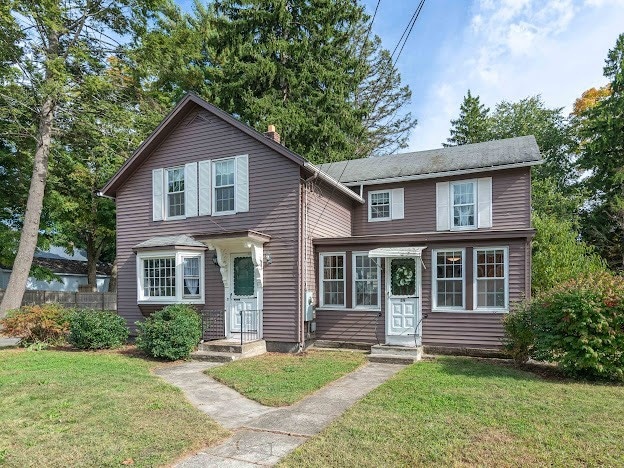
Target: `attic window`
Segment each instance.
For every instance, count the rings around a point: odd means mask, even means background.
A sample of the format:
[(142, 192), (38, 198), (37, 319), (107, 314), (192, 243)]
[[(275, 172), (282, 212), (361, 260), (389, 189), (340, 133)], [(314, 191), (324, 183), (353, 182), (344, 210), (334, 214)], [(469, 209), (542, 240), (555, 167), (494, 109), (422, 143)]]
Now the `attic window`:
[(166, 184), (167, 194), (166, 200), (167, 218), (185, 217), (185, 188), (184, 167), (179, 167), (181, 168), (166, 169), (167, 185)]

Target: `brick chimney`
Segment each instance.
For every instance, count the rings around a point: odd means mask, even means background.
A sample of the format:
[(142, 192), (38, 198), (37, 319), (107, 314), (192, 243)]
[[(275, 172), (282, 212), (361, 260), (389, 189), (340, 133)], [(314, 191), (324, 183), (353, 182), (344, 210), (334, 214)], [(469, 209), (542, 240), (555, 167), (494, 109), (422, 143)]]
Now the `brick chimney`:
[(274, 125), (269, 125), (268, 127), (268, 131), (263, 134), (268, 138), (271, 139), (277, 143), (280, 144), (281, 140), (280, 134), (276, 132), (276, 129)]

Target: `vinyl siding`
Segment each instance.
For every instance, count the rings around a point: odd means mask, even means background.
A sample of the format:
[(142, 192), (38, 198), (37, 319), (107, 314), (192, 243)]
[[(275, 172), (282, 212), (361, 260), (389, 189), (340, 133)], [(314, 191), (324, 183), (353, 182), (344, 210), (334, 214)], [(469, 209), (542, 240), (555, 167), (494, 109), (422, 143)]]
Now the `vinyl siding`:
[[(454, 177), (369, 186), (364, 188), (363, 194), (366, 204), (356, 206), (353, 213), (353, 235), (379, 235), (403, 232), (415, 233), (436, 231), (436, 182), (470, 179), (476, 179), (480, 177), (492, 177), (492, 199), (493, 221), (492, 230), (530, 228), (530, 167), (524, 168), (485, 172)], [(368, 222), (368, 192), (396, 188), (404, 187), (404, 219), (399, 220)]]
[[(119, 267), (118, 290), (119, 311), (131, 325), (143, 317), (137, 303), (135, 255), (132, 251), (133, 246), (152, 237), (177, 234), (211, 234), (229, 231), (254, 230), (270, 235), (272, 239), (264, 245), (265, 252), (270, 252), (273, 258), (272, 264), (264, 267), (264, 337), (268, 340), (298, 342), (298, 324), (297, 320), (299, 279), (298, 251), (300, 188), (299, 180), (300, 170), (298, 165), (206, 111), (201, 110), (205, 119), (195, 117), (196, 112), (190, 112), (127, 180), (117, 193), (117, 255)], [(249, 154), (249, 183), (250, 201), (249, 212), (223, 216), (202, 216), (174, 221), (152, 221), (151, 192), (151, 173), (152, 169), (179, 166), (190, 162), (242, 155)], [(212, 262), (213, 251), (206, 251), (206, 309), (219, 309), (224, 307), (223, 286), (218, 268)]]
[[(423, 344), (440, 346), (486, 348), (500, 348), (503, 335), (502, 320), (504, 313), (481, 312), (469, 310), (462, 312), (432, 312), (432, 253), (433, 249), (464, 248), (466, 252), (465, 266), (467, 275), (466, 288), (466, 301), (467, 309), (472, 308), (473, 298), (472, 287), (473, 247), (509, 247), (509, 296), (510, 304), (523, 298), (530, 285), (530, 279), (526, 265), (526, 250), (530, 245), (524, 240), (501, 239), (485, 242), (464, 242), (458, 237), (458, 242), (428, 243), (422, 257), (425, 267), (422, 271), (422, 313), (427, 315), (422, 324)], [(324, 246), (317, 248), (317, 256), (322, 252), (338, 252), (345, 251), (347, 255), (347, 310), (333, 309), (318, 309), (316, 315), (317, 328), (316, 335), (317, 339), (376, 343), (385, 341), (385, 299), (386, 295), (385, 274), (385, 259), (382, 264), (382, 298), (380, 311), (353, 310), (351, 302), (352, 275), (350, 259), (352, 251), (367, 251), (384, 245), (380, 243), (361, 246), (339, 247)], [(405, 245), (415, 245), (407, 240)]]

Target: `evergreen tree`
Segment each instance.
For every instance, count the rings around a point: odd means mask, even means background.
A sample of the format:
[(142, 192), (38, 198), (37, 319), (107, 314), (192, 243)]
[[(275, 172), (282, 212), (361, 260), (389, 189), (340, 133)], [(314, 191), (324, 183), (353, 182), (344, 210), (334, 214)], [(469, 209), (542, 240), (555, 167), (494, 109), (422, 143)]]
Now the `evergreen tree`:
[(624, 44), (624, 33), (618, 37), (614, 48), (608, 52), (603, 75), (609, 79), (610, 93), (598, 100), (596, 104), (587, 108), (579, 117), (577, 130), (579, 137), (579, 154), (578, 165), (580, 170), (588, 171), (583, 183), (590, 195), (588, 207), (583, 217), (583, 235), (594, 244), (613, 269), (624, 270)]
[(473, 97), (469, 89), (460, 107), (460, 113), (459, 118), (451, 121), (450, 137), (446, 139), (448, 141), (442, 145), (446, 147), (482, 142), (490, 139), (488, 114), (490, 109), (481, 104), (479, 95)]

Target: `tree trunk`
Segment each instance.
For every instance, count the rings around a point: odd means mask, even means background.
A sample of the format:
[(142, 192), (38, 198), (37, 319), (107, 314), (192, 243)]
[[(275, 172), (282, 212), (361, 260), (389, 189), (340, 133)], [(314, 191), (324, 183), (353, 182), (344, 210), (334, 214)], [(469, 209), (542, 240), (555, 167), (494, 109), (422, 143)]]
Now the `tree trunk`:
[[(36, 247), (48, 171), (48, 162), (51, 146), (54, 118), (57, 102), (53, 94), (48, 93), (45, 97), (39, 115), (37, 144), (33, 164), (33, 170), (22, 230), (18, 249), (9, 280), (3, 299), (0, 305), (0, 319), (6, 315), (6, 311), (20, 307), (25, 290)], [(56, 72), (48, 66), (58, 57), (59, 36), (55, 31), (51, 31), (47, 38), (48, 44), (45, 68), (45, 81), (44, 86), (53, 84)]]
[(39, 227), (48, 170), (48, 161), (51, 143), (53, 120), (55, 105), (52, 96), (48, 96), (44, 101), (39, 119), (39, 135), (34, 160), (33, 170), (22, 232), (20, 238), (20, 242), (6, 290), (0, 306), (0, 318), (4, 316), (8, 310), (20, 308), (37, 244)]
[(117, 288), (117, 273), (118, 269), (117, 258), (115, 258), (115, 259), (112, 266), (111, 274), (109, 282), (109, 286), (108, 291), (111, 292), (116, 292)]

